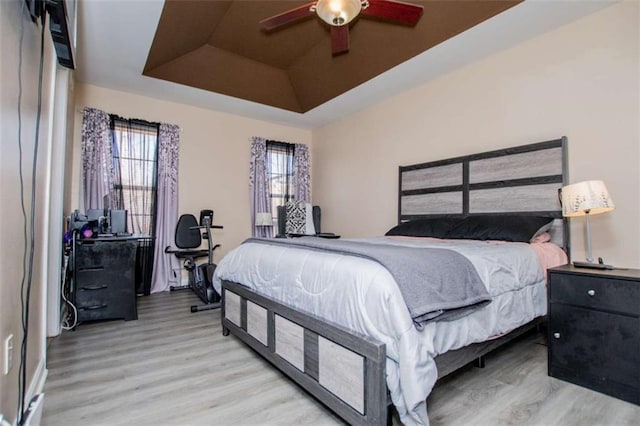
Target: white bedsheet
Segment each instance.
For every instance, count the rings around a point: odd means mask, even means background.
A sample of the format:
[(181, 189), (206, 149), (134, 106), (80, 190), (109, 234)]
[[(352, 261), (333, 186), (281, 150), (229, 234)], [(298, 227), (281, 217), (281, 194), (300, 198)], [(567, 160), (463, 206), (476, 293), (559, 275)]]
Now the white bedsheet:
[(491, 303), (468, 316), (451, 322), (437, 321), (429, 323), (420, 331), (415, 327), (398, 288), (389, 272), (376, 262), (356, 257), (289, 247), (250, 243), (244, 244), (228, 253), (219, 264), (215, 272), (214, 286), (219, 293), (222, 279), (238, 282), (285, 304), (321, 317), (386, 343), (387, 359), (386, 367), (387, 383), (393, 401), (404, 424), (429, 424), (425, 402), (438, 377), (434, 359), (436, 355), (507, 332), (546, 313), (546, 293), (544, 272), (535, 253), (528, 244), (518, 243), (496, 244), (478, 241), (420, 241), (380, 237), (359, 240), (373, 243), (445, 248), (454, 250), (466, 256), (476, 268), (493, 299)]

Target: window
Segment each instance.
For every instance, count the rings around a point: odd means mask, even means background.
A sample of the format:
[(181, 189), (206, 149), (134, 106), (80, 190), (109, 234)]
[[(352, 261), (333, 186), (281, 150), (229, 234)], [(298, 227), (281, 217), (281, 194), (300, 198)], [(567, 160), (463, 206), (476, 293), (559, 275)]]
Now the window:
[(112, 116), (111, 120), (113, 160), (114, 164), (114, 187), (115, 203), (110, 207), (127, 210), (127, 230), (135, 234), (154, 235), (154, 219), (156, 195), (157, 140), (158, 134), (158, 125), (137, 120), (128, 120)]
[(267, 141), (266, 146), (266, 160), (267, 188), (271, 205), (271, 211), (274, 219), (274, 223), (277, 223), (277, 207), (285, 204), (286, 202), (294, 199), (294, 145), (280, 142)]

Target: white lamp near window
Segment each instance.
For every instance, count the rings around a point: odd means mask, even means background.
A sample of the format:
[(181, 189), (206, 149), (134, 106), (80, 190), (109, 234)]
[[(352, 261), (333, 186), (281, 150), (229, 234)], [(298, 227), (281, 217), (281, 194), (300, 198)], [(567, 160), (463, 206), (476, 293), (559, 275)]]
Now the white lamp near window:
[(587, 257), (586, 262), (574, 262), (574, 266), (596, 268), (602, 269), (611, 267), (602, 263), (601, 258), (599, 263), (594, 263), (591, 246), (591, 234), (589, 216), (607, 212), (614, 210), (614, 204), (603, 182), (598, 180), (580, 182), (563, 187), (561, 191), (561, 195), (563, 216), (567, 217), (586, 216), (587, 250)]
[(273, 226), (273, 218), (271, 213), (269, 212), (258, 212), (257, 214), (256, 212), (255, 225), (258, 226)]

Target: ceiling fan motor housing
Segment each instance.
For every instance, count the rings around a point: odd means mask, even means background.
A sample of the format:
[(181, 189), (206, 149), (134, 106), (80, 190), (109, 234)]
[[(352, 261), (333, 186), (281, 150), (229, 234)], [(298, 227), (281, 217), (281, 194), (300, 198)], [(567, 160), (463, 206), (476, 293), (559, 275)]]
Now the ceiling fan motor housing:
[(348, 24), (351, 21), (359, 14), (363, 6), (363, 2), (360, 0), (318, 0), (315, 6), (317, 15), (324, 21), (330, 25), (336, 26), (340, 26)]

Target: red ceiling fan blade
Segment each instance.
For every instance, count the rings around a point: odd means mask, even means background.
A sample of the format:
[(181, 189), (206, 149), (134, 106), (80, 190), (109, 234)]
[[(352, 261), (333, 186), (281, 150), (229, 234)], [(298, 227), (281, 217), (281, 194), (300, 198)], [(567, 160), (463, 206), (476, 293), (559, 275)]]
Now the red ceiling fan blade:
[(341, 26), (331, 26), (332, 53), (334, 57), (335, 56), (349, 51), (349, 25), (343, 25)]
[(415, 25), (419, 20), (423, 12), (423, 7), (417, 5), (389, 0), (369, 0), (369, 6), (365, 9), (361, 9), (361, 14), (376, 17), (385, 20), (408, 25)]
[(309, 9), (317, 2), (314, 1), (271, 17), (264, 19), (259, 22), (261, 30), (269, 31), (301, 19), (315, 15), (316, 14)]

